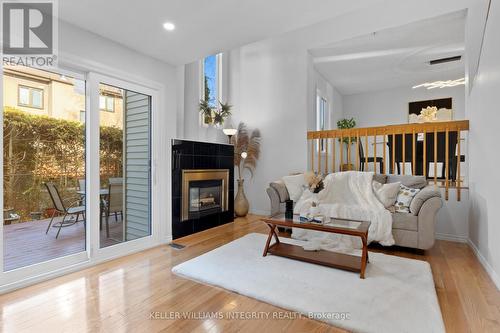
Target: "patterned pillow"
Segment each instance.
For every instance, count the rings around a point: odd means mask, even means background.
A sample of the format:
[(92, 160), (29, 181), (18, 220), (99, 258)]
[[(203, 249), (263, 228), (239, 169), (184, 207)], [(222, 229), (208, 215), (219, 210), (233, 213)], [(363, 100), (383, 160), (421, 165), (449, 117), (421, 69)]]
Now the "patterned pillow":
[(412, 188), (410, 188), (401, 184), (399, 192), (396, 201), (395, 206), (395, 210), (396, 212), (405, 213), (409, 213), (410, 211), (409, 209), (411, 202), (416, 194), (420, 191), (420, 189)]

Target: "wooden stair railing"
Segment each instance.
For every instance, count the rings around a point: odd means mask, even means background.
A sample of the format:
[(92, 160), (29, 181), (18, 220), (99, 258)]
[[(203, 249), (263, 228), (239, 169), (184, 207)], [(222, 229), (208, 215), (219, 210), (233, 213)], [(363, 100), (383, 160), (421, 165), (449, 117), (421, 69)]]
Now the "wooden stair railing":
[[(401, 170), (401, 174), (405, 174), (406, 163), (410, 163), (413, 176), (418, 168), (422, 165), (422, 175), (428, 178), (428, 162), (433, 162), (433, 182), (438, 185), (438, 151), (445, 155), (440, 159), (444, 165), (444, 177), (445, 199), (448, 200), (450, 186), (457, 189), (457, 200), (460, 201), (461, 197), (462, 180), (460, 176), (460, 163), (462, 155), (461, 133), (469, 130), (469, 120), (463, 120), (455, 121), (394, 125), (336, 130), (310, 131), (306, 134), (309, 142), (310, 155), (309, 168), (314, 172), (327, 174), (333, 172), (351, 170), (368, 170), (369, 162), (373, 165), (374, 172), (378, 173), (377, 162), (377, 157), (382, 159), (384, 174), (395, 173), (396, 167)], [(450, 178), (451, 162), (456, 163), (454, 175), (455, 181), (451, 185)], [(417, 157), (417, 142), (422, 141), (422, 155)], [(382, 146), (382, 156), (377, 155), (377, 146), (380, 142)], [(444, 134), (444, 153), (438, 141)], [(401, 147), (397, 153), (396, 140), (401, 138)], [(373, 140), (371, 155), (368, 143), (370, 136)], [(456, 156), (451, 155), (455, 153), (450, 151), (450, 142), (452, 147), (456, 147)], [(387, 163), (387, 148), (389, 148), (389, 156), (391, 164)], [(354, 159), (351, 146), (355, 143)], [(422, 140), (417, 139), (418, 134), (422, 134)], [(432, 156), (426, 156), (431, 153), (427, 150), (432, 148)], [(401, 156), (400, 161), (396, 162), (397, 156)], [(364, 151), (364, 156), (360, 156), (360, 151)], [(364, 145), (364, 149), (360, 150), (360, 145)], [(411, 142), (406, 142), (408, 135)], [(451, 140), (456, 140), (456, 146)], [(343, 149), (346, 143), (348, 148)], [(331, 154), (331, 163), (328, 161)], [(428, 142), (428, 136), (432, 142)], [(319, 143), (323, 140), (323, 145)], [(398, 166), (402, 162), (402, 167)]]

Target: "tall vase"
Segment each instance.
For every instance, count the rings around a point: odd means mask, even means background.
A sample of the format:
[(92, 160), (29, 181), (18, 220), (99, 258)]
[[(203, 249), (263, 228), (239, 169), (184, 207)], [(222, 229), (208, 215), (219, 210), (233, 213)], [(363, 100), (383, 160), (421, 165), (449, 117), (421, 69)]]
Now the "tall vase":
[(234, 204), (234, 208), (235, 214), (238, 217), (243, 217), (247, 215), (249, 210), (249, 203), (245, 195), (244, 190), (244, 179), (238, 179), (238, 189)]

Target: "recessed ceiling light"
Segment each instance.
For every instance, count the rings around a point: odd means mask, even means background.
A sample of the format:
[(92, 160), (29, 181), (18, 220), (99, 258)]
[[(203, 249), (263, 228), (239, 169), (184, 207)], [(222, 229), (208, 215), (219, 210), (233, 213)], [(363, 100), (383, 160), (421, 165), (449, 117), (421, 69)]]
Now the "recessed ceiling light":
[(168, 31), (173, 31), (175, 29), (175, 25), (173, 23), (169, 22), (165, 22), (163, 25), (164, 29)]

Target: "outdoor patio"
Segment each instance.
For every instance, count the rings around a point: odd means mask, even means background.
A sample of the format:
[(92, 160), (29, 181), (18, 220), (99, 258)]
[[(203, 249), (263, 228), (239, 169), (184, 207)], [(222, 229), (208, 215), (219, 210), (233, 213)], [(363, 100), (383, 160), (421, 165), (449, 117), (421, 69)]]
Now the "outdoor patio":
[[(85, 250), (85, 234), (83, 220), (77, 223), (62, 229), (57, 240), (56, 238), (57, 228), (50, 228), (48, 234), (44, 234), (51, 219), (44, 219), (8, 225), (4, 225), (4, 271), (7, 271), (76, 253), (81, 252)], [(105, 224), (103, 219), (103, 227), (100, 238), (101, 246), (105, 247), (116, 244), (121, 242), (123, 233), (122, 221), (119, 214), (117, 222), (112, 214), (109, 218), (110, 237), (106, 238)], [(57, 217), (54, 223), (61, 221), (62, 217)]]

